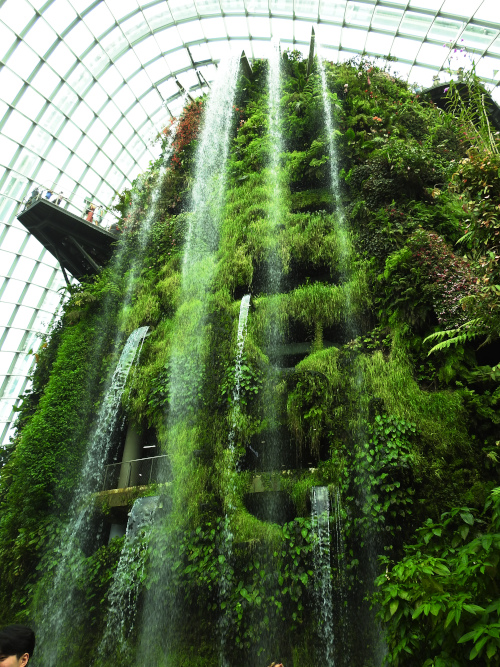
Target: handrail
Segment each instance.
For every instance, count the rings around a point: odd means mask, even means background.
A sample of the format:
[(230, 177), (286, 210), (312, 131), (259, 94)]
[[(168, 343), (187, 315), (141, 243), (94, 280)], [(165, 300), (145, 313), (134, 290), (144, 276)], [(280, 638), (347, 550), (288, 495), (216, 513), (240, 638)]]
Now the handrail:
[(159, 483), (166, 482), (170, 476), (170, 468), (167, 464), (168, 455), (160, 455), (141, 459), (137, 459), (106, 465), (102, 490), (108, 490), (120, 488), (127, 488), (135, 486), (145, 486), (154, 483)]

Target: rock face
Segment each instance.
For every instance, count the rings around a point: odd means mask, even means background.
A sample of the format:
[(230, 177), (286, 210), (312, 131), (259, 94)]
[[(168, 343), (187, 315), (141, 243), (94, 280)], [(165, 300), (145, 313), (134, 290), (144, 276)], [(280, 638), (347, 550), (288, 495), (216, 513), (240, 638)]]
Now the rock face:
[[(497, 607), (491, 605), (500, 546), (497, 484), (499, 469), (498, 291), (487, 286), (496, 280), (494, 233), (482, 223), (497, 224), (488, 199), (496, 190), (498, 152), (483, 153), (454, 118), (412, 92), (396, 75), (365, 61), (309, 67), (296, 52), (286, 52), (270, 64), (259, 60), (238, 74), (233, 62), (207, 99), (189, 103), (174, 128), (162, 133), (163, 157), (119, 197), (123, 231), (111, 262), (96, 278), (80, 283), (39, 355), (31, 393), (24, 398), (10, 457), (0, 473), (0, 623), (31, 620), (43, 628), (43, 605), (53, 587), (59, 546), (100, 405), (121, 352), (116, 343), (140, 327), (150, 327), (142, 349), (130, 370), (105, 466), (122, 462), (127, 431), (137, 433), (134, 460), (163, 457), (156, 478), (169, 484), (138, 485), (129, 492), (160, 497), (147, 532), (139, 521), (133, 558), (123, 537), (108, 541), (110, 526), (127, 525), (122, 508), (107, 507), (101, 496), (93, 515), (95, 541), (75, 544), (70, 565), (74, 569), (76, 617), (59, 639), (68, 667), (83, 667), (105, 639), (106, 655), (99, 664), (215, 665), (259, 667), (278, 659), (288, 666), (379, 667), (388, 653), (395, 664), (467, 664), (474, 649), (484, 665), (494, 665), (494, 636), (479, 647), (472, 629), (497, 623)], [(119, 566), (121, 600), (125, 600), (129, 576), (134, 614), (119, 613), (108, 597)], [(121, 625), (116, 647), (107, 628), (118, 612)], [(246, 307), (243, 335), (240, 304)]]

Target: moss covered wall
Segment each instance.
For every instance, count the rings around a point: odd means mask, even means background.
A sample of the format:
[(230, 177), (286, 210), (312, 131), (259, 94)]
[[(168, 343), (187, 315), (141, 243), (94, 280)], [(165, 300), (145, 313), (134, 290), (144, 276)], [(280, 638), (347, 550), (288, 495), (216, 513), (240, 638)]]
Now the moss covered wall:
[[(498, 152), (487, 154), (457, 121), (457, 113), (447, 115), (414, 93), (391, 72), (364, 61), (325, 66), (339, 154), (341, 202), (333, 198), (320, 76), (306, 76), (306, 65), (295, 52), (283, 54), (281, 188), (279, 226), (270, 223), (273, 194), (269, 169), (267, 62), (255, 62), (252, 81), (240, 77), (223, 217), (213, 279), (206, 295), (202, 367), (185, 395), (196, 395), (199, 407), (172, 432), (167, 429), (172, 346), (183, 343), (173, 337), (183, 317), (188, 328), (199, 305), (181, 294), (183, 246), (189, 217), (187, 206), (203, 99), (190, 104), (183, 113), (154, 214), (155, 219), (142, 265), (127, 274), (160, 167), (157, 163), (119, 199), (124, 231), (114, 263), (95, 281), (83, 282), (68, 301), (63, 318), (39, 357), (32, 394), (23, 403), (12, 455), (1, 472), (0, 521), (1, 622), (30, 619), (39, 576), (35, 565), (52, 562), (54, 528), (65, 521), (65, 507), (86, 446), (86, 428), (104, 388), (99, 382), (115, 366), (120, 350), (111, 347), (116, 329), (125, 335), (146, 324), (151, 330), (121, 402), (124, 417), (140, 429), (153, 429), (175, 472), (170, 515), (157, 525), (137, 604), (140, 614), (151, 584), (177, 607), (179, 625), (170, 631), (170, 664), (217, 665), (221, 618), (227, 618), (226, 641), (231, 648), (230, 664), (264, 665), (275, 659), (303, 667), (322, 660), (318, 637), (309, 489), (327, 485), (332, 499), (332, 529), (341, 524), (345, 549), (340, 558), (332, 537), (332, 571), (336, 665), (379, 665), (378, 628), (366, 598), (377, 589), (377, 608), (386, 628), (389, 658), (396, 665), (464, 665), (482, 636), (467, 633), (498, 624), (497, 588), (500, 547), (497, 500), (499, 421), (498, 324), (495, 263), (487, 255), (495, 250), (499, 214), (481, 206), (482, 197), (497, 184)], [(122, 545), (118, 539), (90, 554), (80, 554), (86, 575), (81, 584), (82, 603), (88, 607), (85, 653), (92, 653), (105, 631), (107, 590)], [(237, 324), (241, 297), (252, 293), (238, 412), (232, 402)], [(299, 346), (285, 354), (287, 373), (266, 352), (266, 331), (271, 321), (279, 327), (284, 344)], [(281, 294), (266, 292), (265, 265), (272, 252), (279, 257), (283, 273)], [(477, 650), (483, 664), (498, 664), (494, 630)], [(265, 447), (278, 433), (281, 445), (278, 466)], [(470, 192), (473, 164), (489, 174)], [(272, 515), (257, 501), (267, 495), (280, 498)], [(348, 229), (347, 250), (337, 228), (341, 208)], [(168, 581), (155, 580), (162, 561), (172, 563)], [(256, 474), (267, 493), (247, 495)], [(229, 565), (224, 551), (228, 519), (232, 535)], [(235, 421), (234, 450), (228, 448), (229, 432)], [(136, 623), (130, 646), (137, 646), (140, 623)], [(182, 360), (188, 370), (191, 360), (188, 342)], [(347, 251), (350, 259), (347, 275), (340, 259)], [(426, 337), (445, 329), (451, 332), (428, 342)], [(484, 220), (490, 220), (491, 235), (484, 233)], [(84, 664), (76, 654), (67, 665)], [(132, 283), (131, 299), (121, 303)]]

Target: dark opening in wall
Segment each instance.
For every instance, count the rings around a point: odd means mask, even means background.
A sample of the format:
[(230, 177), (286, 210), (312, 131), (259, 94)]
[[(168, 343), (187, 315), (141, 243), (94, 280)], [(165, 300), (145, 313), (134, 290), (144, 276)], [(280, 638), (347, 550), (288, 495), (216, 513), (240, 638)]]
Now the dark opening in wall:
[(295, 516), (295, 508), (293, 503), (287, 493), (280, 491), (263, 491), (258, 493), (251, 493), (246, 495), (244, 499), (245, 506), (250, 513), (260, 520), (274, 523), (283, 524), (292, 520)]
[(487, 365), (492, 367), (497, 365), (500, 361), (500, 338), (488, 344), (483, 346), (476, 350), (476, 358), (478, 365), (482, 366)]

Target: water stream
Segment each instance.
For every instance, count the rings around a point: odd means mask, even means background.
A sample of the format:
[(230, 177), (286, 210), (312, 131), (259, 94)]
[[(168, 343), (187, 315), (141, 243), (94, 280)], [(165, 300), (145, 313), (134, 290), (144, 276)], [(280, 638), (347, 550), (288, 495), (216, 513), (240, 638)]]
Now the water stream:
[(129, 514), (125, 538), (121, 554), (108, 594), (108, 610), (106, 626), (97, 654), (94, 664), (98, 665), (103, 664), (105, 660), (114, 657), (125, 661), (129, 660), (127, 641), (133, 630), (136, 617), (139, 591), (144, 575), (146, 552), (151, 533), (155, 511), (158, 509), (159, 497), (154, 496), (136, 499)]
[[(182, 268), (180, 304), (173, 323), (172, 345), (169, 366), (169, 409), (167, 417), (167, 446), (172, 466), (173, 484), (173, 512), (177, 517), (186, 516), (188, 501), (188, 483), (193, 465), (193, 452), (199, 439), (199, 398), (204, 379), (208, 340), (207, 319), (207, 295), (211, 286), (216, 264), (216, 254), (219, 243), (219, 230), (225, 203), (226, 170), (231, 134), (234, 122), (234, 103), (240, 59), (232, 58), (221, 62), (203, 113), (203, 118), (196, 156)], [(139, 653), (146, 664), (170, 663), (174, 636), (180, 608), (175, 599), (175, 593), (170, 586), (172, 562), (168, 556), (152, 561), (150, 576), (157, 578), (158, 585), (146, 594), (142, 619)], [(175, 551), (176, 545), (169, 543), (169, 526), (158, 524), (157, 538), (163, 540), (163, 552), (167, 548)]]
[[(238, 425), (238, 416), (240, 412), (240, 399), (243, 355), (247, 329), (247, 324), (251, 295), (246, 295), (241, 299), (237, 335), (237, 351), (235, 363), (235, 382), (232, 394), (232, 423), (228, 438), (228, 461), (224, 471), (225, 477), (224, 481), (226, 510), (221, 535), (219, 551), (222, 558), (219, 585), (219, 600), (220, 604), (224, 603), (233, 584), (231, 575), (232, 571), (230, 564), (232, 554), (233, 536), (231, 525), (231, 516), (235, 509), (234, 500), (236, 493), (235, 441)], [(228, 614), (222, 614), (219, 624), (220, 646), (219, 660), (221, 667), (230, 667), (227, 658), (227, 636), (232, 620)]]
[(337, 575), (335, 588), (337, 609), (338, 613), (337, 630), (338, 641), (340, 642), (342, 657), (341, 664), (345, 667), (350, 667), (350, 654), (348, 636), (349, 623), (348, 620), (348, 594), (346, 572), (344, 532), (342, 518), (342, 510), (340, 492), (338, 487), (335, 492), (334, 500), (335, 504), (335, 534), (334, 539), (335, 543)]
[(149, 327), (141, 327), (130, 335), (124, 347), (108, 388), (102, 400), (93, 434), (92, 434), (69, 512), (69, 520), (60, 537), (59, 556), (50, 587), (46, 592), (46, 598), (37, 619), (37, 653), (36, 658), (39, 665), (45, 667), (56, 667), (64, 661), (64, 653), (63, 638), (71, 634), (70, 628), (77, 625), (75, 621), (78, 615), (77, 586), (82, 573), (82, 553), (97, 540), (96, 527), (93, 522), (94, 512), (92, 494), (100, 491), (109, 448), (116, 425), (120, 402), (129, 372), (136, 357), (140, 352)]
[(315, 590), (317, 629), (319, 644), (318, 654), (320, 659), (317, 663), (329, 667), (334, 667), (334, 638), (333, 623), (334, 625), (331, 573), (329, 513), (329, 496), (327, 487), (312, 487), (311, 494), (312, 530), (315, 537), (314, 542), (314, 571), (316, 582)]

